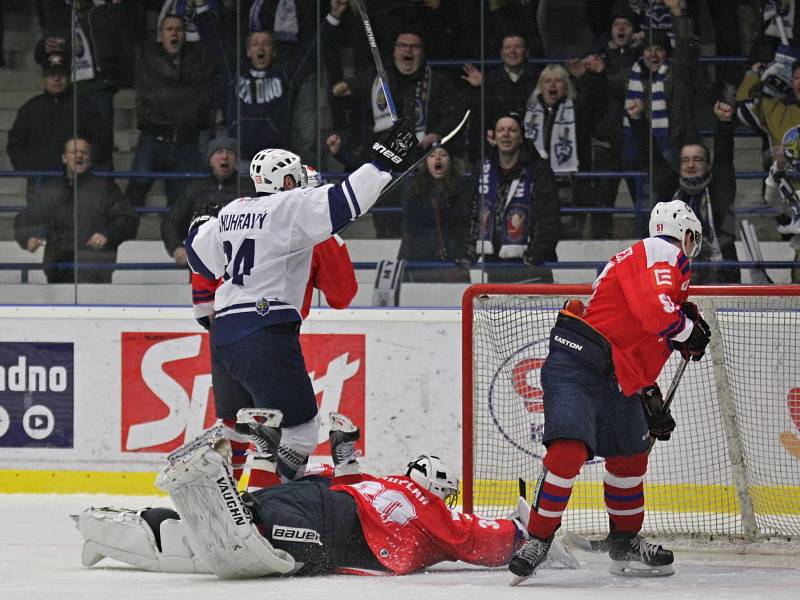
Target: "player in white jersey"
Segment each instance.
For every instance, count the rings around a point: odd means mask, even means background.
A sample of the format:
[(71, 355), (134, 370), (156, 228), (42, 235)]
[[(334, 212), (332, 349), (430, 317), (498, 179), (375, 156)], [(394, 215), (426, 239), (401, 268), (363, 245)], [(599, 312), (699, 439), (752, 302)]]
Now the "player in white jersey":
[(311, 188), (300, 188), (302, 169), (300, 158), (284, 149), (261, 150), (252, 160), (250, 174), (255, 184), (256, 196), (232, 201), (222, 209), (217, 217), (202, 217), (191, 227), (186, 243), (188, 259), (192, 270), (210, 279), (224, 278), (214, 300), (215, 318), (211, 341), (226, 371), (250, 393), (257, 408), (280, 410), (283, 414), (281, 444), (279, 450), (277, 475), (286, 482), (303, 473), (309, 455), (316, 446), (319, 426), (315, 396), (299, 344), (300, 314), (314, 246), (367, 212), (391, 178), (389, 171), (401, 167), (414, 144), (414, 132), (401, 121), (384, 140), (373, 145), (374, 160), (360, 167), (338, 184)]

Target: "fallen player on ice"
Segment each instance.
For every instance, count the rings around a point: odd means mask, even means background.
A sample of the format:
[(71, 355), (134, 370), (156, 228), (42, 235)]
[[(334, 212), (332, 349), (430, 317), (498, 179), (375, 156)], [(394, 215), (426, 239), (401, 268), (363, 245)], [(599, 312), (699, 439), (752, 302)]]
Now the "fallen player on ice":
[[(215, 574), (224, 579), (259, 577), (270, 575), (314, 575), (332, 573), (399, 575), (417, 572), (444, 561), (460, 561), (487, 567), (504, 566), (526, 541), (529, 506), (521, 497), (516, 511), (506, 519), (487, 519), (453, 510), (458, 496), (458, 479), (438, 457), (423, 455), (411, 462), (405, 474), (376, 477), (361, 473), (354, 444), (361, 433), (346, 416), (332, 413), (330, 437), (334, 468), (324, 468), (301, 479), (239, 495), (231, 473), (229, 444), (215, 427), (169, 456), (170, 463), (160, 474), (156, 484), (170, 495), (178, 512), (168, 508), (133, 510), (91, 507), (73, 518), (85, 540), (81, 562), (88, 567), (107, 557), (150, 571)], [(280, 440), (279, 411), (244, 410), (239, 420), (248, 429), (256, 447), (272, 447), (274, 457)], [(549, 553), (550, 563), (576, 569), (580, 563), (557, 541)]]

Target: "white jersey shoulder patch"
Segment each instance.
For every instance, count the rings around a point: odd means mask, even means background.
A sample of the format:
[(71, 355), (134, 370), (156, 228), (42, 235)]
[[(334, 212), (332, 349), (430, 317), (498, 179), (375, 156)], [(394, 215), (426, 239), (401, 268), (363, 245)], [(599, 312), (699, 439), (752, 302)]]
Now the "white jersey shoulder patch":
[(647, 268), (651, 268), (654, 264), (666, 262), (672, 266), (677, 266), (678, 258), (681, 251), (671, 243), (663, 239), (652, 237), (646, 238), (642, 241), (645, 249), (646, 259), (646, 264)]

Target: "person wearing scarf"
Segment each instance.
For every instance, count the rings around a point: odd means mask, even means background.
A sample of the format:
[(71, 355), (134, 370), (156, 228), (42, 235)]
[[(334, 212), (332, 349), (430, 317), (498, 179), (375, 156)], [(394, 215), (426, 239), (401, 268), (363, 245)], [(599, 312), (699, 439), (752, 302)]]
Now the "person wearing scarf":
[[(683, 13), (678, 0), (665, 0), (664, 4), (670, 8), (675, 39), (675, 52), (664, 29), (651, 29), (645, 36), (645, 46), (642, 57), (631, 69), (625, 103), (626, 113), (623, 117), (623, 158), (625, 169), (650, 171), (649, 152), (651, 141), (654, 149), (664, 160), (657, 163), (666, 165), (666, 169), (654, 169), (651, 174), (655, 195), (652, 202), (669, 201), (677, 183), (676, 175), (679, 170), (679, 151), (682, 146), (697, 137), (694, 103), (694, 83), (697, 77), (699, 47), (693, 34), (691, 20)], [(633, 109), (635, 117), (630, 116)]]
[[(579, 171), (588, 171), (591, 163), (590, 154), (590, 133), (592, 124), (599, 121), (606, 105), (607, 91), (606, 78), (601, 69), (596, 72), (582, 60), (573, 60), (567, 62), (573, 78), (563, 66), (555, 64), (547, 65), (540, 74), (537, 85), (528, 100), (524, 119), (525, 137), (530, 140), (540, 155), (547, 158), (556, 177), (560, 206), (587, 206), (590, 202), (588, 193), (590, 185), (588, 180), (576, 180), (573, 175)], [(562, 216), (562, 231), (564, 237), (581, 238), (585, 215), (568, 215)]]
[[(735, 245), (736, 219), (733, 211), (736, 194), (736, 180), (733, 158), (734, 154), (735, 108), (718, 100), (713, 107), (717, 118), (714, 141), (715, 154), (713, 159), (707, 147), (697, 138), (682, 146), (679, 156), (679, 171), (675, 188), (669, 199), (681, 200), (689, 205), (703, 224), (703, 245), (700, 253), (696, 259), (696, 263), (738, 260)], [(740, 272), (739, 268), (704, 267), (697, 265), (693, 269), (692, 284), (740, 283)], [(654, 151), (653, 166), (656, 171), (670, 169), (663, 156)]]
[(495, 146), (488, 158), (474, 168), (477, 178), (473, 205), (472, 234), (476, 259), (486, 265), (487, 282), (549, 283), (553, 282), (551, 270), (541, 266), (544, 262), (557, 260), (555, 249), (559, 239), (560, 225), (558, 192), (554, 175), (548, 160), (544, 159), (531, 144), (524, 142), (522, 117), (517, 113), (510, 112), (498, 117), (493, 128)]

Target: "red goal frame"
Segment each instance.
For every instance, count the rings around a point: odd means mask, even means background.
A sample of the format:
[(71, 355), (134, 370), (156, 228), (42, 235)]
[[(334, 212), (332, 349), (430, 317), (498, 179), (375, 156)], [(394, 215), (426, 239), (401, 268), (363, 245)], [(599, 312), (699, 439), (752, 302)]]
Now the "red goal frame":
[[(463, 512), (470, 513), (474, 510), (472, 493), (473, 487), (473, 386), (472, 382), (473, 364), (472, 346), (473, 338), (473, 299), (478, 296), (495, 294), (500, 295), (528, 295), (587, 296), (591, 294), (592, 288), (590, 284), (572, 285), (546, 284), (476, 284), (468, 287), (462, 297), (462, 486)], [(800, 297), (800, 285), (769, 285), (765, 286), (747, 285), (731, 285), (727, 286), (691, 286), (689, 296), (791, 296)]]

